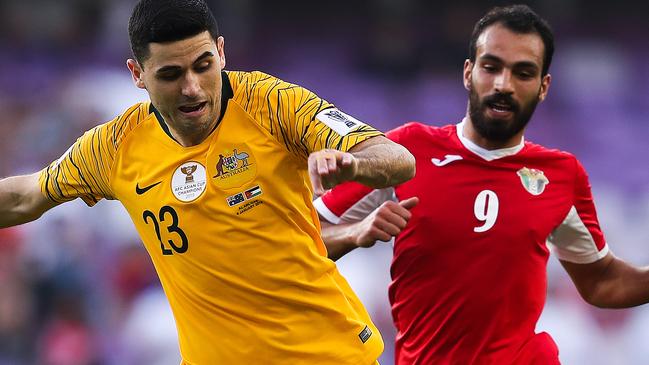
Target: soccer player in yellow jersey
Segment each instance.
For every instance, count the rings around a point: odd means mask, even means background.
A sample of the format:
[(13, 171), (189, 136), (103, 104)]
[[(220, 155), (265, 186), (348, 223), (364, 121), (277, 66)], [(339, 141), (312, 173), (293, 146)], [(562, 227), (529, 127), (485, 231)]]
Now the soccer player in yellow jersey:
[(0, 228), (35, 220), (51, 207), (81, 197), (90, 207), (102, 198), (120, 200), (130, 215), (152, 259), (174, 314), (184, 364), (373, 364), (383, 349), (382, 340), (366, 311), (327, 255), (311, 198), (342, 181), (354, 180), (376, 188), (398, 184), (414, 176), (414, 159), (407, 150), (383, 137), (379, 131), (344, 113), (306, 89), (260, 72), (225, 72), (224, 38), (220, 36), (212, 13), (202, 0), (142, 0), (135, 6), (129, 22), (129, 34), (134, 57), (126, 62), (136, 86), (147, 90), (151, 101), (134, 105), (113, 120), (89, 130), (56, 161), (36, 174), (7, 178), (0, 181)]

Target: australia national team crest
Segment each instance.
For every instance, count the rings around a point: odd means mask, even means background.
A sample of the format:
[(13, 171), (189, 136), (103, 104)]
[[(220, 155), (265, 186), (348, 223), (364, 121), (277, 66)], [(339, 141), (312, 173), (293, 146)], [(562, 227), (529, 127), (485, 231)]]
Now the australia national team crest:
[(195, 200), (202, 195), (206, 188), (207, 178), (205, 167), (200, 163), (194, 161), (190, 161), (183, 164), (176, 169), (172, 178), (172, 192), (177, 199), (183, 202), (190, 202)]
[(520, 178), (522, 184), (525, 189), (531, 194), (537, 196), (543, 193), (546, 187), (549, 183), (549, 179), (545, 176), (543, 171), (536, 169), (532, 169), (524, 167), (517, 171), (517, 174)]
[(249, 148), (245, 145), (236, 145), (229, 148), (218, 151), (212, 152), (208, 159), (210, 175), (214, 183), (219, 187), (223, 189), (227, 189), (239, 187), (253, 179), (257, 173), (257, 168), (255, 159)]

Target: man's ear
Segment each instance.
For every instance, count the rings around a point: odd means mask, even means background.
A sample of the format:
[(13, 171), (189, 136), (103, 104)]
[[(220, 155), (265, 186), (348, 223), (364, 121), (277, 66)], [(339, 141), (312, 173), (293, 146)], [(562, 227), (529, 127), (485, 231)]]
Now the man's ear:
[(468, 59), (466, 59), (464, 64), (463, 73), (463, 83), (466, 90), (470, 90), (471, 84), (471, 78), (473, 66), (473, 63)]
[(218, 56), (218, 60), (221, 71), (225, 68), (226, 62), (225, 54), (224, 49), (224, 38), (221, 36), (219, 36), (216, 41), (217, 50)]
[(142, 89), (146, 89), (146, 87), (144, 81), (142, 77), (142, 69), (140, 65), (136, 60), (132, 59), (128, 59), (126, 63), (128, 68), (130, 72), (134, 83), (137, 87)]
[(550, 86), (551, 80), (551, 76), (550, 74), (546, 74), (542, 79), (539, 95), (539, 101), (543, 101), (546, 97)]

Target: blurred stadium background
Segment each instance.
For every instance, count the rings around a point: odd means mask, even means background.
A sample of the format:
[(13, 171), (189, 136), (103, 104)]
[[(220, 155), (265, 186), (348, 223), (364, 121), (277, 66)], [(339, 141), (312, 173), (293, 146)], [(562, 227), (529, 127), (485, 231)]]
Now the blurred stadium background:
[[(465, 112), (466, 93), (461, 84), (461, 72), (473, 23), (491, 6), (505, 3), (492, 1), (332, 0), (326, 2), (235, 0), (211, 3), (225, 39), (228, 70), (260, 70), (307, 87), (349, 113), (385, 131), (411, 119), (438, 125), (458, 122)], [(174, 324), (151, 264), (123, 208), (114, 202), (102, 202), (91, 211), (77, 200), (53, 210), (36, 223), (0, 231), (0, 365), (29, 364), (64, 365), (116, 364), (178, 365), (179, 361)], [(645, 1), (540, 0), (527, 2), (550, 21), (556, 33), (556, 54), (551, 70), (553, 80), (548, 100), (539, 106), (526, 139), (575, 153), (589, 171), (602, 226), (614, 253), (638, 264), (649, 264), (649, 171), (647, 165), (649, 129), (649, 3)], [(134, 0), (0, 0), (0, 177), (36, 171), (61, 155), (83, 131), (110, 119), (147, 95), (132, 86), (124, 61), (130, 55), (126, 26)], [(550, 258), (548, 301), (538, 330), (548, 330), (558, 343), (563, 364), (649, 364), (649, 306), (628, 310), (600, 310), (584, 304), (555, 259)], [(386, 349), (380, 363), (393, 364), (393, 330), (387, 298), (391, 252), (388, 244), (353, 253), (340, 261), (341, 270), (361, 297), (384, 334)]]

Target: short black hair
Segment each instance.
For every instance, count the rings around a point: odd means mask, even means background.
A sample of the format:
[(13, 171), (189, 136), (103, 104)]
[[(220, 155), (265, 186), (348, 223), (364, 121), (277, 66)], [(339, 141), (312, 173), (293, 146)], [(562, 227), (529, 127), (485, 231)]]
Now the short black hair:
[(135, 6), (130, 17), (128, 27), (131, 49), (135, 58), (141, 65), (149, 56), (149, 44), (153, 42), (158, 43), (171, 42), (185, 39), (203, 32), (207, 30), (215, 41), (219, 36), (217, 23), (207, 4), (202, 0), (140, 0)]
[(512, 5), (503, 7), (495, 7), (488, 11), (475, 25), (473, 30), (469, 47), (469, 60), (475, 63), (476, 53), (476, 44), (479, 37), (488, 27), (494, 24), (500, 24), (515, 33), (523, 34), (536, 33), (540, 36), (544, 44), (544, 56), (541, 76), (545, 76), (548, 73), (554, 51), (554, 35), (547, 21), (542, 18), (526, 5)]

